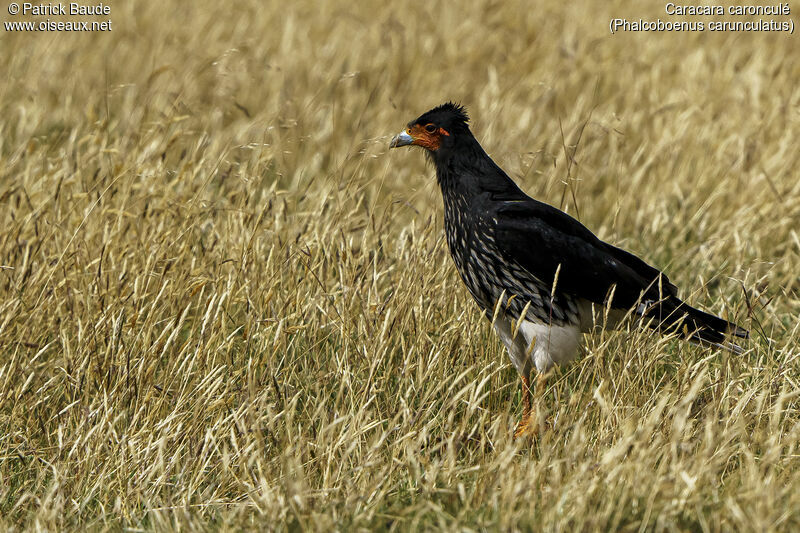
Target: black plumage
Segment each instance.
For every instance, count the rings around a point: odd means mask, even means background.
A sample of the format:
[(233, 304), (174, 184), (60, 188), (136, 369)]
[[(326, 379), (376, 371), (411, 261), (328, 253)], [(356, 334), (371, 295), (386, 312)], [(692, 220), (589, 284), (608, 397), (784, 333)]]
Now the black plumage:
[[(549, 333), (548, 327), (573, 328), (579, 332), (591, 329), (591, 304), (618, 310), (620, 316), (630, 309), (648, 325), (659, 330), (673, 330), (694, 341), (738, 351), (740, 347), (728, 341), (726, 335), (748, 337), (747, 331), (727, 321), (689, 306), (678, 297), (677, 289), (662, 272), (629, 253), (602, 241), (577, 220), (560, 210), (527, 196), (484, 151), (469, 129), (467, 115), (463, 107), (448, 102), (423, 114), (392, 140), (391, 146), (418, 145), (425, 148), (435, 167), (444, 202), (445, 228), (448, 245), (459, 274), (472, 295), (489, 318), (493, 318), (498, 298), (503, 315), (513, 320), (522, 318), (531, 324), (531, 331)], [(571, 350), (573, 342), (563, 342), (563, 349), (556, 345), (543, 348), (546, 352), (534, 361), (538, 370), (545, 371), (553, 364), (569, 359), (572, 355), (556, 353)], [(517, 360), (528, 358), (514, 339), (500, 332), (526, 384), (531, 365)], [(526, 338), (525, 345), (537, 341)]]

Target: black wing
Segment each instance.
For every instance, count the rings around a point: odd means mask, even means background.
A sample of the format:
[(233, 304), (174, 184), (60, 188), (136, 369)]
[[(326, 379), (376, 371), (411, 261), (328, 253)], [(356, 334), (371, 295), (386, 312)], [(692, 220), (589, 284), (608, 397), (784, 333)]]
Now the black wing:
[(499, 202), (496, 212), (495, 242), (505, 258), (518, 264), (542, 282), (551, 287), (557, 270), (559, 271), (555, 294), (564, 293), (604, 305), (612, 287), (615, 287), (611, 305), (615, 308), (629, 308), (635, 305), (643, 294), (647, 300), (660, 300), (666, 296), (677, 296), (677, 289), (664, 274), (632, 254), (601, 241), (588, 229), (569, 215), (551, 206), (532, 199)]

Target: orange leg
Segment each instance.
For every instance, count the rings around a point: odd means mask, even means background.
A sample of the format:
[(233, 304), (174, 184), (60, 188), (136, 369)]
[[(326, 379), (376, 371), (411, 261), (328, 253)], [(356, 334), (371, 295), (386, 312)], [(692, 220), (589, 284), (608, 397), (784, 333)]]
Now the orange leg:
[(531, 413), (530, 382), (529, 377), (523, 375), (522, 380), (523, 411), (522, 416), (516, 427), (514, 434), (515, 439), (523, 435), (528, 432), (528, 427), (530, 423)]
[[(530, 382), (529, 378), (522, 376), (523, 411), (522, 417), (517, 425), (514, 434), (515, 439), (526, 434), (533, 436), (538, 433), (538, 423), (535, 409), (532, 408)], [(545, 383), (546, 379), (544, 374), (538, 374), (536, 379), (535, 400), (538, 405), (538, 400), (544, 391)]]

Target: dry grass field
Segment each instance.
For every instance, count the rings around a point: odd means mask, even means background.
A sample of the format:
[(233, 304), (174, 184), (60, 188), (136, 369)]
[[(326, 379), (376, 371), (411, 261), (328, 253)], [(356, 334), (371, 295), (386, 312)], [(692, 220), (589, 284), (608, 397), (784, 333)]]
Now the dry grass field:
[[(800, 39), (787, 33), (608, 33), (609, 18), (666, 18), (661, 2), (367, 2), (130, 2), (112, 3), (113, 31), (104, 33), (0, 33), (0, 530), (310, 530), (788, 531), (800, 529)], [(510, 439), (521, 405), (517, 376), (499, 340), (458, 279), (443, 238), (441, 196), (421, 150), (387, 150), (390, 137), (423, 111), (451, 98), (468, 106), (477, 138), (527, 193), (569, 211), (599, 235), (665, 269), (689, 302), (740, 323), (753, 332), (741, 357), (650, 335), (633, 325), (588, 336), (580, 359), (554, 376), (543, 398), (554, 427), (532, 443)]]

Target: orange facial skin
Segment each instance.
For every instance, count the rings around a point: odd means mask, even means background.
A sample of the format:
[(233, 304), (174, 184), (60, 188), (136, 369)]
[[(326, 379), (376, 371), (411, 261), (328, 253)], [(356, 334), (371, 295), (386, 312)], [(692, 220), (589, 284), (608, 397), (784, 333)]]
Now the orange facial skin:
[(441, 144), (441, 140), (443, 136), (449, 136), (449, 132), (440, 127), (432, 132), (428, 132), (426, 128), (431, 125), (414, 124), (405, 131), (414, 139), (412, 144), (417, 145), (432, 151), (438, 150)]

